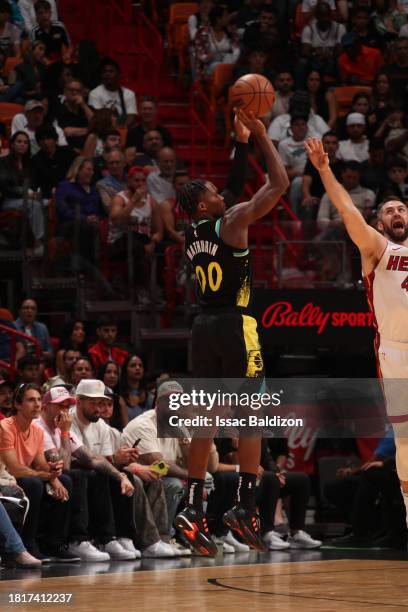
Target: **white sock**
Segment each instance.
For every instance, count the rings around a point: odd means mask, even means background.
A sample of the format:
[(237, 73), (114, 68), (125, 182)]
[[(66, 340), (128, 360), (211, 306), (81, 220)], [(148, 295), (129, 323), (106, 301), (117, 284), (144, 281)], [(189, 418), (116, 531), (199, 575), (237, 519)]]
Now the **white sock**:
[(403, 498), (406, 510), (406, 516), (407, 528), (408, 526), (408, 492), (404, 492), (401, 488), (401, 491)]

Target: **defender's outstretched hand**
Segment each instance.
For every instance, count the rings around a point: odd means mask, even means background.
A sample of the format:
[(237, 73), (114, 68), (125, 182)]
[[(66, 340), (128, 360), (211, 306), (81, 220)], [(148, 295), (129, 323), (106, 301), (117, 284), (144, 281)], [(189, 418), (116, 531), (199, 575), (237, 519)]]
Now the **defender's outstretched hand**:
[(328, 168), (329, 166), (329, 161), (328, 154), (324, 150), (321, 140), (311, 138), (306, 141), (304, 145), (307, 153), (310, 160), (313, 165), (319, 172)]
[(266, 137), (266, 130), (265, 126), (261, 120), (256, 117), (252, 111), (245, 113), (240, 109), (236, 108), (234, 111), (238, 119), (257, 139), (261, 139)]

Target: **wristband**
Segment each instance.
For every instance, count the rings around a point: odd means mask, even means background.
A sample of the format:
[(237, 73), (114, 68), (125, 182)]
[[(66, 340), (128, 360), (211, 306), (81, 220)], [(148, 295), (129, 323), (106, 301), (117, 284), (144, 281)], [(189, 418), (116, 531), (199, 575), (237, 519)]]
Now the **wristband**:
[(70, 432), (61, 432), (61, 438), (69, 438), (70, 436)]
[(240, 465), (235, 465), (235, 472), (239, 473), (240, 471)]

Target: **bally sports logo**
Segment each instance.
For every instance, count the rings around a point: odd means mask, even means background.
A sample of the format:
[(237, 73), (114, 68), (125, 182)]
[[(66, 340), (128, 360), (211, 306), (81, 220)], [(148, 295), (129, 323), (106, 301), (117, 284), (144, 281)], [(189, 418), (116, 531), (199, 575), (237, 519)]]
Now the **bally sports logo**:
[(322, 334), (327, 327), (370, 327), (373, 323), (373, 316), (371, 312), (352, 312), (330, 311), (323, 311), (320, 306), (311, 302), (305, 303), (299, 311), (295, 310), (290, 302), (286, 301), (279, 301), (271, 304), (264, 310), (261, 318), (261, 322), (264, 328), (281, 327), (299, 327), (314, 328), (318, 334)]

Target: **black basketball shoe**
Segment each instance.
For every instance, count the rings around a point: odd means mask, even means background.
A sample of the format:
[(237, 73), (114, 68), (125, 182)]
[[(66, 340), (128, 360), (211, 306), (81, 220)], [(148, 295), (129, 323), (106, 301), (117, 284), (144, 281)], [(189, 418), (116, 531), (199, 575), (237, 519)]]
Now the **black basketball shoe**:
[(216, 544), (212, 538), (209, 532), (205, 515), (191, 507), (188, 507), (178, 514), (175, 519), (174, 523), (176, 527), (195, 550), (205, 556), (214, 557), (217, 553), (218, 549)]
[(223, 519), (224, 524), (237, 534), (252, 548), (260, 552), (266, 552), (268, 549), (261, 537), (259, 516), (254, 512), (249, 511), (238, 504), (224, 514)]

